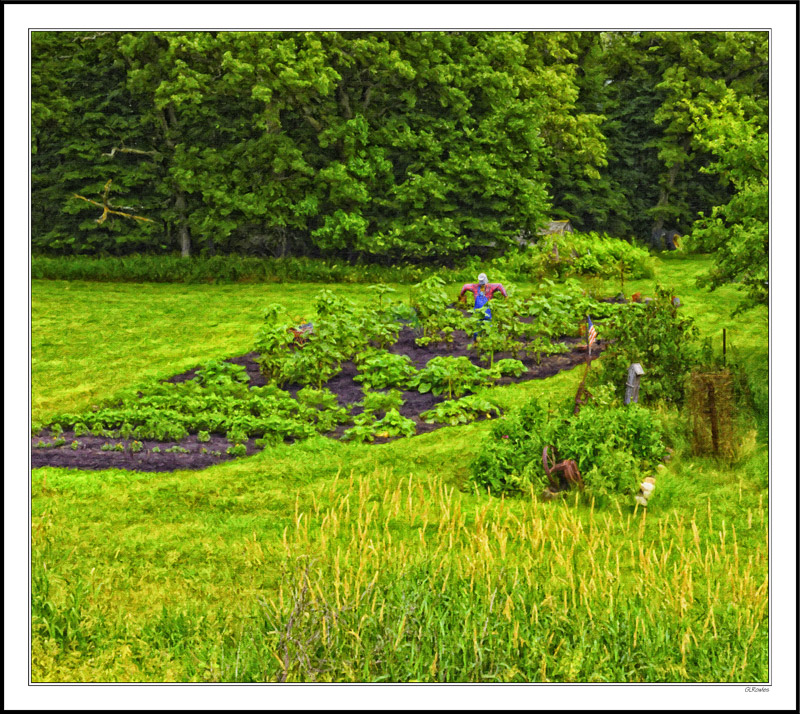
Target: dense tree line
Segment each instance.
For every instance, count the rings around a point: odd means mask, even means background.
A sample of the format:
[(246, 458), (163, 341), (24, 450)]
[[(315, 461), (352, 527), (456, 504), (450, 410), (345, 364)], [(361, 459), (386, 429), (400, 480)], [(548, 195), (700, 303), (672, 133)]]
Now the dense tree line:
[[(731, 232), (766, 249), (766, 139), (768, 108), (768, 33), (654, 32), (631, 33), (531, 32), (36, 32), (32, 34), (32, 236), (34, 251), (51, 253), (214, 252), (342, 256), (387, 260), (450, 261), (466, 254), (499, 252), (552, 218), (569, 218), (577, 229), (646, 241), (665, 227), (689, 234), (699, 217), (697, 246), (718, 249)], [(108, 180), (108, 204), (118, 211), (152, 219), (147, 222), (112, 213), (98, 224)], [(742, 140), (754, 153), (742, 154)]]

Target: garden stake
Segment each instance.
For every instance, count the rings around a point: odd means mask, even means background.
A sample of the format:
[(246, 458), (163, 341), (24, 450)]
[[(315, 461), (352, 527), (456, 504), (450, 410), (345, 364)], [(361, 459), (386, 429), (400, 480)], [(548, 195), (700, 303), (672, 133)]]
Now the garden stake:
[(722, 332), (723, 354), (723, 367), (727, 366), (726, 365), (726, 330), (724, 327)]

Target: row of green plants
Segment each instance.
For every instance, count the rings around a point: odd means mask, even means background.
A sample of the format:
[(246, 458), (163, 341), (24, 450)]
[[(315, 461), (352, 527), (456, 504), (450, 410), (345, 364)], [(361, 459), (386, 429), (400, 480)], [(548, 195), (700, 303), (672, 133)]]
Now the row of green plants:
[[(168, 255), (134, 254), (123, 256), (52, 256), (36, 254), (31, 257), (31, 278), (38, 279), (113, 282), (196, 283), (352, 283), (363, 284), (388, 283), (415, 284), (432, 273), (428, 264), (363, 262), (354, 263), (326, 258), (294, 257), (256, 257), (234, 254), (182, 257), (178, 254)], [(533, 245), (488, 260), (473, 257), (450, 266), (437, 268), (435, 274), (447, 281), (470, 281), (482, 270), (520, 281), (538, 281), (544, 278), (578, 274), (608, 276), (618, 275), (620, 260), (624, 263), (625, 276), (652, 277), (649, 254), (646, 249), (623, 240), (593, 234), (542, 237)], [(556, 260), (552, 250), (558, 245), (560, 259)]]
[[(32, 424), (32, 436), (46, 437), (34, 443), (34, 448), (51, 448), (66, 445), (65, 431), (77, 436), (130, 439), (135, 446), (143, 440), (178, 441), (194, 433), (202, 443), (208, 441), (211, 434), (225, 435), (231, 443), (228, 453), (239, 455), (237, 448), (252, 438), (261, 447), (280, 441), (305, 439), (318, 434), (328, 434), (340, 425), (353, 424), (343, 435), (345, 440), (371, 441), (377, 436), (413, 436), (416, 432), (416, 423), (398, 413), (403, 404), (401, 390), (393, 388), (380, 390), (374, 382), (364, 389), (364, 399), (346, 407), (340, 405), (335, 394), (328, 389), (306, 386), (298, 391), (296, 399), (276, 385), (250, 386), (245, 367), (227, 362), (211, 361), (199, 370), (193, 379), (177, 383), (154, 383), (124, 395), (114, 405), (83, 413), (61, 413), (46, 424)], [(496, 415), (499, 411), (490, 401), (475, 398), (453, 399), (490, 382), (497, 371), (482, 370), (463, 358), (436, 359), (405, 385), (389, 381), (396, 386), (417, 386), (424, 392), (447, 393), (448, 400), (421, 414), (421, 418), (428, 423), (454, 424), (467, 422), (482, 415)], [(465, 361), (471, 369), (464, 370)]]

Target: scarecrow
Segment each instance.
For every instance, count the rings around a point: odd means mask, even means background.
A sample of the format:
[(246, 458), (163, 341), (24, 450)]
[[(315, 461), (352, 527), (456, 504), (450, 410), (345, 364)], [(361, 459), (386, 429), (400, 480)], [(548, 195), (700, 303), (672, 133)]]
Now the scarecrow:
[(488, 307), (488, 303), (492, 298), (495, 292), (499, 290), (504, 297), (508, 297), (506, 291), (501, 283), (489, 283), (485, 273), (479, 274), (477, 283), (470, 283), (463, 285), (459, 297), (459, 301), (462, 301), (468, 291), (472, 292), (475, 298), (474, 303), (474, 309), (477, 310), (486, 306), (485, 315), (484, 320), (491, 320), (491, 308)]

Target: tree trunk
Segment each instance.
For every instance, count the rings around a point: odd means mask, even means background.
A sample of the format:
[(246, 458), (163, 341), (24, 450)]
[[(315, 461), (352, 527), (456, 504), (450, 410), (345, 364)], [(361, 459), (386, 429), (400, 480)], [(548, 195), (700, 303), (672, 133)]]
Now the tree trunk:
[(190, 237), (187, 225), (185, 212), (186, 206), (185, 195), (182, 190), (178, 190), (175, 205), (176, 210), (178, 214), (178, 234), (182, 257), (189, 257), (191, 253), (191, 246)]
[[(672, 193), (680, 166), (680, 164), (677, 160), (669, 169), (667, 185), (662, 187), (656, 208), (667, 206)], [(664, 224), (664, 216), (658, 213), (651, 235), (651, 241), (652, 247), (656, 247), (660, 250), (664, 249), (666, 246), (664, 241), (660, 234)], [(688, 140), (685, 139), (680, 143), (685, 153), (688, 149)], [(657, 240), (658, 246), (655, 245)]]
[[(189, 257), (191, 254), (191, 239), (186, 218), (186, 200), (185, 193), (182, 189), (175, 187), (176, 196), (175, 203), (175, 207), (178, 217), (177, 224), (179, 241), (181, 252), (181, 257)], [(167, 109), (169, 120), (168, 124), (162, 111), (161, 118), (165, 133), (165, 142), (170, 149), (174, 150), (175, 146), (175, 142), (169, 132), (174, 132), (173, 136), (177, 134), (179, 130), (178, 120), (173, 106), (169, 105)]]

